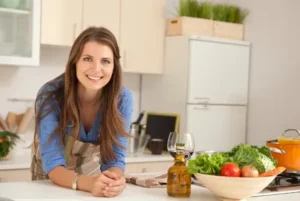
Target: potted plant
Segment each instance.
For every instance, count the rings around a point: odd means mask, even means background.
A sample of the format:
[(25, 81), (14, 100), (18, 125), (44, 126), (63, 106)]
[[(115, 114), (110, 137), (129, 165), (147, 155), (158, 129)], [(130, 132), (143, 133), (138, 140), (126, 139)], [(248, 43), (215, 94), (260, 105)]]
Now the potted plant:
[(182, 35), (190, 35), (213, 36), (234, 39), (243, 40), (244, 24), (243, 26), (244, 21), (248, 14), (248, 10), (239, 7), (235, 5), (227, 4), (221, 4), (213, 3), (209, 1), (187, 0), (180, 0), (179, 6), (177, 10), (177, 17), (168, 19), (167, 36)]
[(4, 160), (9, 158), (9, 153), (12, 148), (15, 144), (15, 140), (20, 138), (17, 134), (7, 131), (0, 131), (0, 160)]

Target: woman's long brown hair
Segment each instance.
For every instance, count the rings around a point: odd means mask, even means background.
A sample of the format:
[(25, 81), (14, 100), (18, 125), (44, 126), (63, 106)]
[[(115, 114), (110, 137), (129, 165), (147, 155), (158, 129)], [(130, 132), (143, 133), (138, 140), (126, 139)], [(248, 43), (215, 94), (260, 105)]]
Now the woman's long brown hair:
[(122, 83), (122, 75), (120, 63), (120, 56), (119, 49), (116, 38), (114, 36), (110, 31), (102, 27), (89, 27), (80, 34), (75, 41), (70, 52), (68, 61), (66, 66), (65, 73), (59, 76), (64, 77), (60, 84), (52, 81), (48, 82), (45, 86), (53, 86), (53, 90), (48, 90), (44, 93), (39, 93), (39, 94), (36, 100), (36, 109), (39, 104), (39, 109), (36, 113), (35, 135), (37, 135), (40, 122), (42, 118), (52, 111), (59, 108), (61, 110), (58, 127), (51, 135), (50, 140), (52, 140), (55, 135), (59, 135), (61, 144), (63, 144), (66, 131), (67, 125), (72, 125), (72, 134), (77, 140), (80, 132), (80, 113), (78, 105), (78, 98), (77, 94), (78, 80), (76, 76), (76, 63), (79, 59), (82, 53), (85, 44), (91, 40), (110, 47), (114, 56), (114, 69), (111, 79), (106, 86), (103, 87), (100, 97), (101, 117), (101, 123), (100, 125), (101, 133), (99, 141), (100, 145), (100, 155), (103, 163), (107, 163), (112, 160), (116, 160), (116, 156), (113, 150), (113, 144), (121, 146), (115, 135), (128, 136), (124, 128), (124, 123), (118, 109), (118, 105), (120, 100), (120, 94)]

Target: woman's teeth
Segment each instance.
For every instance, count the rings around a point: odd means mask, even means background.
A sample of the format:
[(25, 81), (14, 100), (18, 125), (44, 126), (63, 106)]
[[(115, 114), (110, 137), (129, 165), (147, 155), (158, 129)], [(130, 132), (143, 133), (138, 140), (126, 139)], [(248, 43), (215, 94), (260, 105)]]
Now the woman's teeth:
[(102, 77), (91, 76), (87, 75), (88, 78), (94, 80), (100, 80)]

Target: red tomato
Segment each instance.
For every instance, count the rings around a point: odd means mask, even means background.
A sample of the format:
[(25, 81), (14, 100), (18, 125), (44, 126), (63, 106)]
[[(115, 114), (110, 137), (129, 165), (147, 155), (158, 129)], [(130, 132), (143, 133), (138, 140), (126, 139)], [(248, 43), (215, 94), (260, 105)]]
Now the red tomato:
[(240, 177), (241, 172), (239, 166), (237, 164), (233, 163), (225, 163), (222, 167), (220, 173), (221, 176), (236, 177)]

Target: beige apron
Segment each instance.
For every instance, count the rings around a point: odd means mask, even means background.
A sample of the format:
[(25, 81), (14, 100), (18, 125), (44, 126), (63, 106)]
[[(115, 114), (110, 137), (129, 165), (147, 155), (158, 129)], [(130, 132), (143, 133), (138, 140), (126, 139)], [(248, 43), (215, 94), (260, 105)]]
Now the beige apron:
[[(85, 143), (74, 139), (74, 138), (71, 134), (65, 138), (64, 149), (65, 158), (67, 167), (66, 168), (70, 170), (73, 170), (78, 173), (89, 175), (95, 175), (100, 173), (100, 167), (101, 163), (100, 156), (100, 145), (96, 145), (91, 143)], [(40, 146), (39, 141), (36, 137), (36, 143), (32, 148), (32, 157), (31, 166), (32, 180), (45, 180), (49, 178), (43, 170), (42, 165), (40, 154)]]

